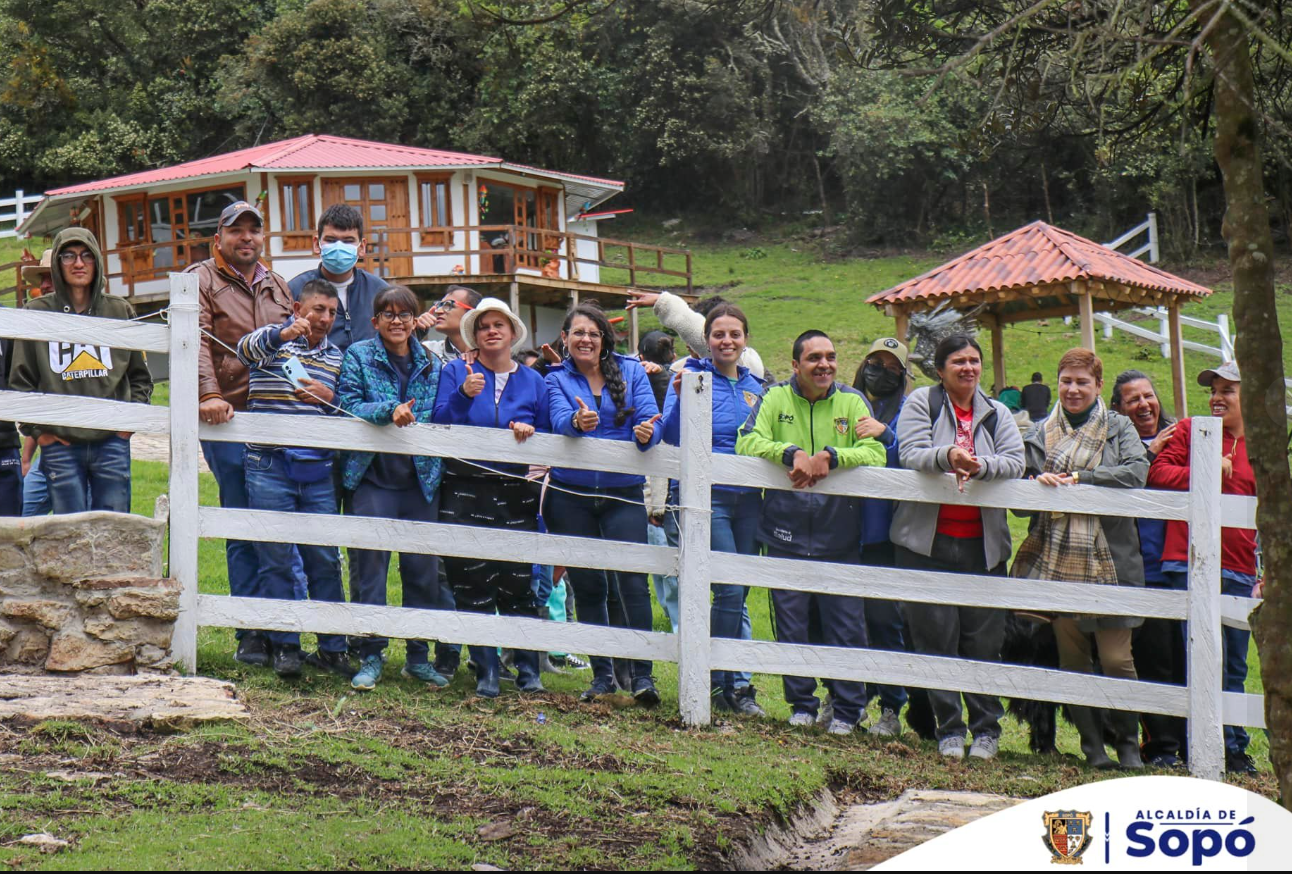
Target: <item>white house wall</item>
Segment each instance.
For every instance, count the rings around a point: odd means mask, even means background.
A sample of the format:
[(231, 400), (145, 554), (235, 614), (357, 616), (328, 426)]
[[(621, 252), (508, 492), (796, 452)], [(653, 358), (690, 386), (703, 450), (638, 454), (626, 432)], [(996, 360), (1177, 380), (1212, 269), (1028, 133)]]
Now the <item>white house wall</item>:
[[(583, 240), (576, 240), (576, 252), (579, 259), (579, 280), (595, 283), (600, 283), (600, 267), (598, 263), (598, 245), (595, 241)], [(570, 221), (568, 225), (568, 230), (573, 233), (594, 237), (598, 236), (598, 221)]]

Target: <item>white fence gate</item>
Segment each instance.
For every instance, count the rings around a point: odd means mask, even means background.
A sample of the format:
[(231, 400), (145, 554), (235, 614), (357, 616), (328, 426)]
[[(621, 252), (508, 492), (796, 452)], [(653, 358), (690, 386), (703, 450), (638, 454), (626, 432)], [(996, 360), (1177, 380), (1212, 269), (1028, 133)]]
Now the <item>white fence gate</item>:
[(17, 236), (16, 228), (21, 224), (30, 212), (26, 207), (36, 205), (43, 198), (43, 194), (26, 195), (22, 189), (17, 189), (12, 197), (0, 199), (0, 209), (7, 207), (12, 208), (11, 212), (0, 212), (0, 224), (6, 224), (12, 222), (13, 226), (0, 229), (0, 238), (11, 238)]
[[(785, 489), (785, 470), (766, 460), (711, 454), (711, 385), (703, 374), (687, 373), (682, 383), (682, 445), (641, 451), (624, 442), (539, 434), (519, 446), (507, 430), (452, 426), (377, 427), (345, 418), (311, 419), (306, 429), (287, 415), (240, 413), (226, 426), (199, 425), (197, 414), (198, 308), (196, 275), (171, 274), (170, 326), (0, 309), (0, 336), (90, 344), (171, 353), (170, 409), (105, 400), (0, 392), (0, 417), (16, 421), (170, 434), (170, 574), (182, 584), (181, 611), (175, 634), (175, 648), (186, 670), (195, 671), (199, 625), (443, 640), (528, 649), (566, 651), (678, 663), (680, 712), (689, 726), (710, 723), (710, 669), (742, 670), (956, 690), (1189, 717), (1189, 767), (1195, 775), (1219, 780), (1224, 762), (1222, 723), (1264, 727), (1262, 696), (1221, 692), (1221, 623), (1244, 627), (1255, 601), (1220, 595), (1220, 527), (1255, 528), (1255, 500), (1221, 495), (1219, 420), (1194, 418), (1191, 487), (1188, 493), (1075, 486), (1058, 490), (1027, 481), (969, 483), (962, 494), (951, 477), (877, 468), (837, 471), (815, 488), (820, 492), (864, 497), (1037, 510), (1185, 520), (1191, 524), (1191, 589), (1179, 592), (822, 563), (710, 552), (710, 489), (713, 484)], [(574, 537), (357, 517), (327, 523), (315, 515), (198, 506), (198, 439), (402, 453), (568, 466), (681, 479), (681, 549)], [(321, 544), (679, 575), (681, 619), (678, 635), (530, 619), (352, 604), (253, 599), (198, 594), (196, 573), (199, 537)], [(1188, 686), (1182, 687), (1020, 666), (897, 652), (710, 638), (710, 582), (905, 601), (1189, 620)]]

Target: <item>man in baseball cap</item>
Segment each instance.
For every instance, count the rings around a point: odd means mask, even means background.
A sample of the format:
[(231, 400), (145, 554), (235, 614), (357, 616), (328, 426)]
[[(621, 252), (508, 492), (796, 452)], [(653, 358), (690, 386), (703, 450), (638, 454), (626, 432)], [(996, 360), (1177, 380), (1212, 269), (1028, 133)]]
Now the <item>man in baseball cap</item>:
[(1211, 387), (1217, 378), (1234, 383), (1240, 383), (1240, 372), (1236, 361), (1228, 361), (1216, 368), (1204, 370), (1197, 376), (1197, 381), (1200, 386)]
[(219, 217), (218, 228), (231, 227), (241, 216), (248, 214), (254, 216), (256, 225), (262, 224), (263, 220), (259, 211), (255, 206), (246, 201), (237, 201), (224, 208)]

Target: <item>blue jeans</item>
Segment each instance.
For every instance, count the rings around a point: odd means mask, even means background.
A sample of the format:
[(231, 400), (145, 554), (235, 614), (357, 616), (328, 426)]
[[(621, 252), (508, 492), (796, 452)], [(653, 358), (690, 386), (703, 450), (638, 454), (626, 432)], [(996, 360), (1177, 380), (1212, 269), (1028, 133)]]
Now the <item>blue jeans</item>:
[[(669, 620), (673, 633), (677, 633), (679, 625), (679, 596), (677, 575), (653, 574), (652, 578), (656, 598)], [(647, 543), (658, 546), (678, 546), (677, 527), (675, 522), (670, 526), (668, 519), (674, 514), (666, 513), (664, 525), (649, 525), (647, 531)]]
[[(344, 603), (339, 550), (335, 547), (258, 541), (255, 545), (259, 564), (258, 597), (302, 601), (296, 591), (296, 566), (299, 561), (304, 567), (310, 600)], [(293, 481), (287, 475), (281, 452), (248, 447), (245, 453), (245, 467), (248, 501), (251, 509), (315, 514), (337, 517), (335, 491), (330, 477), (316, 483), (304, 484)], [(343, 652), (346, 648), (345, 636), (319, 634), (319, 650), (329, 652)], [(267, 636), (277, 646), (300, 646), (300, 634), (296, 632), (270, 631)]]
[[(713, 490), (711, 498), (711, 551), (751, 555), (758, 554), (757, 531), (762, 503), (760, 494), (754, 493), (743, 494), (726, 490)], [(730, 584), (712, 584), (711, 637), (748, 640), (753, 637), (746, 603), (749, 587)], [(712, 688), (731, 692), (751, 684), (751, 674), (747, 672), (713, 671), (711, 675)], [(675, 512), (666, 512), (664, 526), (670, 545), (677, 546), (680, 541), (679, 522)], [(680, 502), (676, 487), (670, 489), (668, 504), (675, 506)]]
[[(900, 601), (868, 598), (865, 604), (865, 615), (870, 646), (875, 649), (903, 652), (909, 651), (904, 631), (904, 621)], [(866, 688), (867, 700), (879, 696), (881, 707), (899, 714), (909, 698), (906, 687), (868, 683)], [(891, 541), (872, 544), (862, 544), (860, 564), (878, 567), (895, 567), (895, 551)]]
[(23, 505), (23, 479), (21, 471), (21, 451), (17, 447), (8, 449), (0, 449), (0, 516), (18, 517), (22, 515)]
[[(383, 489), (363, 480), (354, 492), (350, 507), (351, 515), (425, 522), (438, 522), (439, 494), (428, 504), (418, 484), (399, 490)], [(403, 608), (442, 609), (441, 583), (438, 557), (421, 553), (400, 552), (399, 561)], [(350, 552), (351, 602), (378, 605), (387, 604), (387, 581), (391, 552), (351, 548)], [(406, 664), (427, 664), (429, 658), (429, 644), (423, 640), (408, 640), (406, 646)], [(354, 642), (360, 658), (383, 653), (389, 641), (382, 637), (363, 637)]]
[(31, 517), (48, 515), (52, 510), (52, 505), (49, 498), (47, 479), (40, 467), (41, 456), (37, 453), (23, 481), (23, 499), (22, 516)]
[[(204, 457), (217, 483), (221, 508), (249, 509), (244, 462), (245, 444), (214, 441), (202, 441), (201, 446)], [(230, 595), (237, 597), (257, 597), (259, 586), (259, 560), (254, 542), (230, 539), (226, 541), (226, 564)], [(245, 633), (245, 629), (238, 629), (236, 637), (241, 638)]]
[[(641, 486), (599, 489), (580, 486), (577, 490), (591, 496), (572, 495), (549, 489), (542, 515), (550, 531), (556, 534), (647, 544), (647, 518)], [(605, 570), (569, 566), (567, 574), (574, 590), (579, 622), (607, 627), (610, 623), (608, 605), (610, 583)], [(653, 630), (653, 618), (646, 574), (617, 571), (618, 588), (628, 627), (642, 631)], [(614, 684), (613, 659), (594, 655), (591, 659), (595, 680)], [(651, 677), (651, 661), (638, 660), (630, 662), (633, 680)]]
[(131, 492), (130, 442), (114, 434), (98, 441), (66, 445), (56, 442), (42, 448), (42, 470), (47, 478), (49, 495), (55, 515), (97, 510), (130, 513)]
[(531, 586), (535, 596), (535, 601), (540, 605), (546, 605), (549, 600), (554, 589), (554, 583), (553, 579), (554, 567), (550, 565), (542, 565), (534, 564), (532, 567)]
[[(1222, 691), (1244, 693), (1248, 670), (1247, 659), (1251, 632), (1222, 625)], [(1225, 748), (1228, 753), (1245, 753), (1250, 737), (1243, 726), (1224, 725)], [(1233, 579), (1222, 569), (1221, 594), (1251, 598), (1253, 581)], [(1174, 589), (1188, 590), (1188, 576), (1186, 572), (1164, 570), (1163, 575)], [(1187, 623), (1180, 622), (1181, 631), (1187, 641)]]

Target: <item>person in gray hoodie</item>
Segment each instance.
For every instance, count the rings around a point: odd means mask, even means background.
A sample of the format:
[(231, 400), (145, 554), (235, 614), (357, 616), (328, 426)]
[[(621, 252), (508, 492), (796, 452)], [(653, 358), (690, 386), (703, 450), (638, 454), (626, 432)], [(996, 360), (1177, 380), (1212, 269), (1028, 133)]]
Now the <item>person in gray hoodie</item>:
[[(962, 491), (969, 480), (1019, 479), (1024, 473), (1025, 457), (1023, 441), (1013, 417), (1003, 404), (988, 397), (981, 389), (982, 353), (977, 341), (966, 334), (952, 334), (940, 342), (934, 356), (940, 384), (915, 390), (906, 400), (897, 428), (901, 466), (910, 470), (955, 475)], [(944, 572), (1004, 576), (1012, 546), (1005, 509), (902, 501), (897, 504), (891, 529), (897, 567)], [(967, 658), (982, 661), (999, 661), (1005, 630), (1005, 611), (993, 608), (907, 602), (905, 610), (913, 650), (921, 654)], [(928, 690), (937, 724), (936, 733), (941, 754), (955, 760), (964, 758), (966, 729), (959, 691)], [(993, 759), (998, 749), (1002, 706), (997, 696), (964, 693), (974, 740), (968, 754), (979, 759)]]
[[(130, 512), (130, 433), (24, 423), (21, 432), (36, 439), (42, 454), (41, 466), (49, 482), (49, 492), (55, 514), (97, 510)], [(148, 404), (154, 385), (143, 352), (114, 349), (108, 345), (24, 340), (15, 342), (9, 381), (11, 390), (116, 400)], [(25, 308), (31, 310), (127, 320), (135, 318), (135, 310), (125, 299), (107, 294), (102, 252), (93, 234), (83, 228), (69, 228), (59, 233), (53, 242), (52, 273), (54, 293), (31, 300)]]

